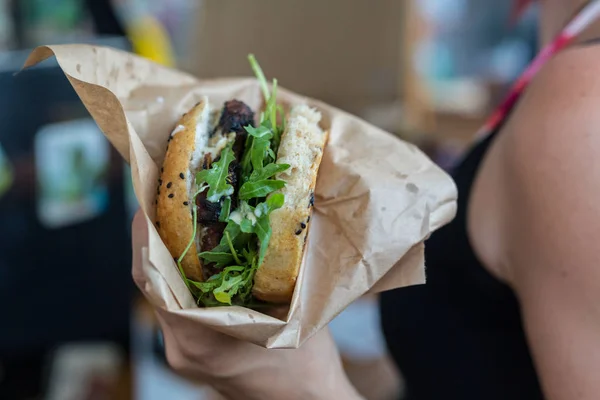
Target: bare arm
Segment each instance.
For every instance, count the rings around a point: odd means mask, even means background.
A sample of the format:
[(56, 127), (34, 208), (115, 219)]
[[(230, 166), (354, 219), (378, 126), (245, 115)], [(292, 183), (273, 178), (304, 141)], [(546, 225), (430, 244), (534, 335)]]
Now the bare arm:
[(524, 99), (519, 113), (507, 128), (507, 134), (498, 145), (500, 225), (501, 258), (497, 258), (498, 269), (509, 272), (507, 278), (516, 291), (521, 303), (527, 336), (546, 396), (551, 400), (592, 400), (600, 397), (600, 73), (600, 54), (596, 48), (566, 52), (551, 63), (535, 82)]

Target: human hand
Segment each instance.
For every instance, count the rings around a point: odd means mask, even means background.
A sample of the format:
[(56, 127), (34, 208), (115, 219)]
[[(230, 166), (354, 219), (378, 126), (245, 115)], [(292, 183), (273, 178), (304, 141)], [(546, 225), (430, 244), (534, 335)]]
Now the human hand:
[[(176, 318), (176, 312), (166, 312), (161, 309), (156, 309), (157, 318), (163, 333), (167, 362), (176, 372), (193, 380), (207, 383), (220, 393), (228, 398), (261, 399), (290, 399), (360, 399), (359, 395), (349, 382), (344, 372), (338, 351), (327, 329), (318, 333), (297, 349), (267, 349), (234, 338), (205, 327), (200, 328), (189, 319)], [(134, 218), (132, 230), (134, 237), (133, 241), (134, 263), (140, 262), (141, 257), (137, 256), (142, 250), (136, 242), (136, 235), (141, 234), (146, 228), (143, 214), (138, 212)]]

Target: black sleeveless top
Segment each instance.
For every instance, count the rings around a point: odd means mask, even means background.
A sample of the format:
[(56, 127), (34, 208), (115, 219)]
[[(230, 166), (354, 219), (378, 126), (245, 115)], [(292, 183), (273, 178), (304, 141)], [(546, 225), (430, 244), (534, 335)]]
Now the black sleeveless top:
[(474, 253), (467, 234), (467, 203), (474, 179), (483, 158), (499, 129), (475, 146), (452, 172), (459, 193), (457, 215), (451, 223), (433, 234), (425, 247), (427, 284), (394, 290), (381, 294), (382, 327), (389, 349), (405, 379), (409, 400), (521, 400), (535, 400), (543, 398), (525, 337), (518, 303), (511, 289), (491, 275), (482, 265)]

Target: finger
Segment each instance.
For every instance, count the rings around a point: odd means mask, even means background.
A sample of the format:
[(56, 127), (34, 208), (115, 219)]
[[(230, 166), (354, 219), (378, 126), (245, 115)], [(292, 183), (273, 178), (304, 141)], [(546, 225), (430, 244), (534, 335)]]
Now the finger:
[(176, 373), (190, 380), (198, 382), (202, 382), (206, 380), (206, 372), (198, 362), (194, 358), (190, 358), (188, 353), (181, 350), (188, 348), (189, 343), (183, 342), (184, 338), (179, 337), (173, 330), (173, 327), (166, 323), (160, 314), (156, 313), (160, 329), (162, 333), (166, 359), (169, 367)]
[(157, 309), (156, 311), (159, 317), (159, 322), (165, 331), (169, 331), (173, 340), (171, 344), (176, 347), (179, 354), (190, 362), (193, 362), (199, 369), (206, 370), (210, 370), (216, 362), (224, 357), (229, 357), (228, 355), (236, 346), (236, 344), (241, 342), (226, 335), (218, 332), (206, 326), (200, 325), (195, 321), (176, 314), (171, 313), (162, 309)]

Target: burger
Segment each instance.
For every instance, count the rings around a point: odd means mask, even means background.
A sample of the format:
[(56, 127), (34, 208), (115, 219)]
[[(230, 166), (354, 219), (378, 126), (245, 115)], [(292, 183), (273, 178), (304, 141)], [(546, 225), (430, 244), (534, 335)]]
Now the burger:
[(290, 303), (304, 255), (314, 202), (314, 193), (317, 176), (329, 133), (320, 127), (321, 113), (308, 105), (297, 105), (286, 110), (276, 101), (277, 79), (270, 88), (256, 59), (250, 54), (249, 61), (260, 84), (265, 106), (258, 115), (243, 101), (232, 99), (216, 106), (206, 96), (179, 119), (168, 138), (166, 152), (158, 181), (155, 224), (158, 232), (175, 261), (182, 277), (199, 305), (207, 307), (230, 305), (248, 306), (267, 303), (281, 304)]

